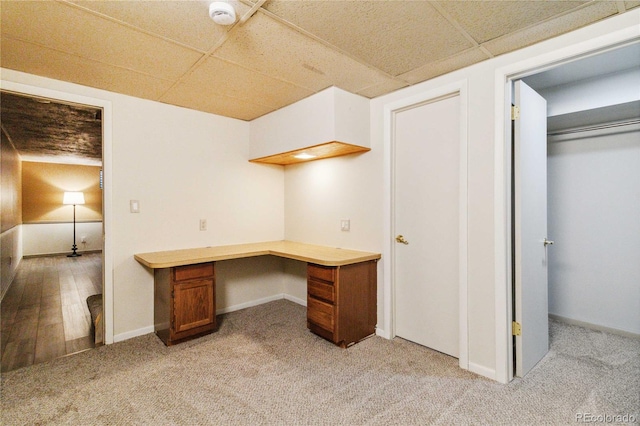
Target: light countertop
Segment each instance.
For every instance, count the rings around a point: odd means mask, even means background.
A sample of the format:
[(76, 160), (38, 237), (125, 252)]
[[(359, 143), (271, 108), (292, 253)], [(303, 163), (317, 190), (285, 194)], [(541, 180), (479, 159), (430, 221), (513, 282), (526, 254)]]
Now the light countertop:
[(266, 242), (197, 248), (136, 254), (134, 258), (143, 265), (153, 269), (163, 268), (209, 262), (267, 255), (272, 255), (327, 266), (340, 266), (372, 260), (377, 260), (381, 258), (381, 253), (367, 252), (287, 241), (272, 241)]

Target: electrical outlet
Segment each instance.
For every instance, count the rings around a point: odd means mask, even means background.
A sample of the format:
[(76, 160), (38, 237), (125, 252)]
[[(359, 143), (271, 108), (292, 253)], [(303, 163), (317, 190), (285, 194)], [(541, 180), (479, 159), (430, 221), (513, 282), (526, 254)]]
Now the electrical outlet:
[(86, 240), (86, 236), (82, 235), (84, 236), (81, 236), (81, 243), (84, 243), (88, 242)]
[(200, 231), (206, 231), (207, 229), (207, 220), (205, 219), (200, 219)]
[(350, 220), (348, 219), (344, 219), (346, 220), (341, 220), (341, 231), (348, 232), (350, 231)]

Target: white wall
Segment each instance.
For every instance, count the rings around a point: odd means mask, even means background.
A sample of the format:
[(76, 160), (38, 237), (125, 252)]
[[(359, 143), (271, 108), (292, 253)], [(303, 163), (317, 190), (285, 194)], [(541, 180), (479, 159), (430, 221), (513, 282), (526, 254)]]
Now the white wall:
[[(122, 99), (118, 96), (113, 105), (114, 121), (113, 173), (114, 177), (114, 307), (115, 333), (153, 325), (153, 273), (133, 260), (133, 253), (281, 239), (283, 235), (283, 174), (282, 169), (248, 163), (249, 125), (245, 122), (128, 97)], [(241, 286), (228, 289), (236, 294), (227, 296), (234, 303), (253, 300), (253, 292), (244, 294)], [(129, 213), (129, 199), (139, 200), (141, 212), (137, 214)], [(207, 219), (208, 231), (199, 231), (200, 218)], [(271, 288), (282, 285), (264, 280)], [(217, 279), (224, 281), (224, 273), (219, 273)], [(248, 276), (249, 280), (263, 278)], [(282, 293), (280, 286), (275, 292)]]
[[(24, 256), (43, 255), (70, 253), (73, 243), (73, 223), (38, 223), (36, 224), (23, 224), (23, 235), (22, 239)], [(102, 222), (78, 222), (76, 225), (76, 238), (77, 252), (102, 250)], [(85, 243), (82, 242), (82, 237), (85, 237)]]
[(287, 259), (283, 259), (284, 269), (285, 274), (284, 287), (285, 293), (289, 299), (306, 306), (307, 302), (307, 268), (305, 263)]
[(285, 290), (285, 275), (283, 271), (283, 260), (274, 256), (263, 256), (256, 258), (238, 259), (216, 262), (216, 305), (218, 313), (236, 310), (252, 306), (272, 300), (281, 298)]
[[(192, 247), (282, 239), (284, 235), (284, 174), (281, 167), (265, 166), (249, 163), (249, 123), (227, 118), (8, 70), (2, 69), (2, 80), (109, 101), (113, 110), (112, 138), (112, 182), (105, 177), (105, 187), (110, 186), (113, 200), (112, 234), (114, 335), (117, 340), (153, 330), (153, 273), (134, 260), (135, 253)], [(266, 280), (260, 275), (246, 277), (247, 282), (257, 280), (276, 294), (282, 294), (282, 279), (271, 275)], [(225, 297), (233, 303), (253, 300), (255, 292), (236, 285)], [(140, 200), (140, 213), (129, 213), (130, 199)], [(199, 231), (199, 221), (202, 217), (208, 220), (208, 231)], [(261, 259), (255, 259), (256, 270), (262, 266)], [(224, 272), (217, 277), (225, 281)]]
[[(285, 239), (335, 247), (377, 252), (381, 252), (381, 235), (382, 216), (380, 192), (382, 177), (378, 166), (381, 152), (373, 150), (367, 153), (334, 158), (287, 166), (285, 170)], [(299, 275), (297, 281), (291, 276), (288, 282), (288, 289), (299, 297), (306, 292), (306, 275)], [(350, 232), (341, 231), (341, 219), (350, 219)], [(377, 272), (383, 271), (381, 265)]]
[(549, 248), (549, 312), (565, 318), (624, 331), (640, 334), (640, 130), (636, 124), (634, 132), (629, 132), (631, 125), (623, 129), (627, 132), (596, 132), (578, 133), (568, 137), (551, 139), (548, 148), (548, 208), (549, 236), (556, 243)]

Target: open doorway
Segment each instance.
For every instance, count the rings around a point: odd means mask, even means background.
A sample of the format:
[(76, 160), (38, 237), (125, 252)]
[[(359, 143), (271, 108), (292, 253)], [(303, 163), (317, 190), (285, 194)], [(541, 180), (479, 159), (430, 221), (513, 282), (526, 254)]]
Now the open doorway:
[[(640, 268), (634, 260), (640, 256), (640, 181), (640, 95), (636, 89), (640, 83), (640, 43), (635, 43), (579, 59), (521, 79), (547, 100), (548, 154), (547, 158), (548, 172), (548, 201), (549, 239), (556, 241), (548, 256), (549, 278), (548, 288), (549, 298), (545, 306), (540, 306), (552, 320), (638, 337), (640, 333), (640, 290), (637, 285), (640, 275)], [(519, 303), (527, 304), (513, 290), (514, 312)], [(514, 241), (522, 234), (514, 226)], [(517, 266), (514, 261), (514, 282), (517, 276)], [(539, 235), (540, 243), (546, 235)]]
[[(10, 277), (3, 276), (2, 296), (2, 370), (6, 371), (92, 348), (104, 342), (103, 304), (102, 299), (104, 270), (103, 265), (104, 223), (103, 200), (103, 108), (6, 91), (2, 91), (2, 133), (3, 154), (10, 153), (12, 175), (7, 180), (3, 174), (3, 195), (8, 186), (13, 197), (2, 197), (3, 213), (7, 208), (14, 213), (13, 222), (18, 231), (13, 233), (10, 250), (6, 250), (3, 237), (3, 260), (9, 253)], [(73, 206), (65, 205), (63, 193), (83, 194), (83, 201), (75, 201)], [(77, 246), (78, 256), (67, 256)]]

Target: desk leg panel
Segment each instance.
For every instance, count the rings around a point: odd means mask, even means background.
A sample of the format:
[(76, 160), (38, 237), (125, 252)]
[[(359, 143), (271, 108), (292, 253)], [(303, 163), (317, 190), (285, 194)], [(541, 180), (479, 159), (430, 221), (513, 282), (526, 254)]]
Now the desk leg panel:
[(336, 341), (341, 342), (341, 346), (349, 346), (375, 333), (377, 318), (377, 276), (376, 261), (368, 261), (340, 267), (336, 284), (338, 296), (336, 330)]
[(171, 304), (171, 293), (170, 268), (154, 269), (154, 330), (156, 334), (166, 345), (170, 344), (170, 326)]

